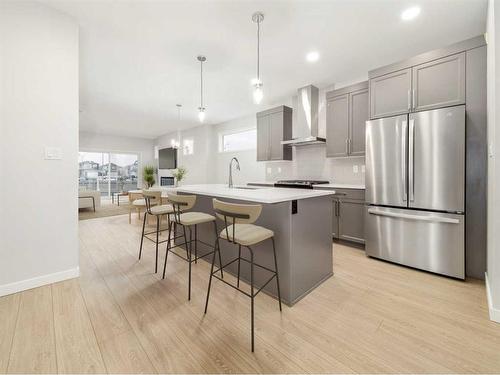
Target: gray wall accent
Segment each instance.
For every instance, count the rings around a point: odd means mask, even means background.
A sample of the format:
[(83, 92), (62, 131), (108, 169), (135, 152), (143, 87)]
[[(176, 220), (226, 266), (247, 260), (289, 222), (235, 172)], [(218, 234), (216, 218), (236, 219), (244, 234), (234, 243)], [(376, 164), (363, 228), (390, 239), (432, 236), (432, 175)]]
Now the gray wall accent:
[(475, 37), (459, 42), (443, 48), (427, 52), (421, 54), (405, 60), (372, 70), (368, 72), (369, 79), (393, 72), (399, 70), (410, 68), (410, 67), (421, 64), (453, 54), (487, 45), (483, 34)]
[(486, 105), (487, 101), (486, 92), (486, 60), (487, 56), (486, 45), (467, 51), (466, 57), (466, 147), (467, 151), (466, 156), (466, 276), (483, 279), (486, 268), (487, 200), (487, 130)]

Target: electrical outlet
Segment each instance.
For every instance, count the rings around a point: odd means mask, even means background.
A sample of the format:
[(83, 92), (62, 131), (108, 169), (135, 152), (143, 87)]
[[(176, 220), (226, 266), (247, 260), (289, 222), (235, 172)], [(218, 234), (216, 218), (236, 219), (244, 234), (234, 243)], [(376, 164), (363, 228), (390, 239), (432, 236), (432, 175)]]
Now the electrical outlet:
[(268, 173), (266, 174), (271, 174), (272, 172), (272, 171), (271, 167), (267, 167), (266, 172)]
[(358, 167), (358, 165), (354, 165), (353, 168), (353, 173), (357, 174), (359, 170)]
[(62, 149), (59, 147), (45, 147), (44, 150), (44, 156), (45, 160), (61, 160), (62, 158)]
[(278, 167), (278, 173), (281, 173), (282, 171), (281, 167)]

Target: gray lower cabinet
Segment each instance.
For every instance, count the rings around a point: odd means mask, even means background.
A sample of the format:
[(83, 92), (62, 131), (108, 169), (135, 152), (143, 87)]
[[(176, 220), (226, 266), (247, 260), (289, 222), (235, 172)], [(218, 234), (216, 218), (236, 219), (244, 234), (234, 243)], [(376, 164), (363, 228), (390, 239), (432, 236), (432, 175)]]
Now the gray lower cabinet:
[(326, 145), (326, 151), (327, 157), (363, 156), (365, 152), (365, 123), (369, 119), (368, 106), (368, 82), (362, 82), (344, 88), (332, 91), (326, 94), (327, 102)]
[(292, 160), (292, 151), (291, 147), (282, 145), (280, 141), (292, 139), (292, 111), (291, 107), (281, 106), (269, 110), (257, 113), (257, 161), (284, 160)]
[(336, 193), (332, 199), (333, 209), (333, 215), (332, 238), (337, 239), (364, 244), (365, 240), (364, 229), (364, 190), (350, 189), (335, 189)]

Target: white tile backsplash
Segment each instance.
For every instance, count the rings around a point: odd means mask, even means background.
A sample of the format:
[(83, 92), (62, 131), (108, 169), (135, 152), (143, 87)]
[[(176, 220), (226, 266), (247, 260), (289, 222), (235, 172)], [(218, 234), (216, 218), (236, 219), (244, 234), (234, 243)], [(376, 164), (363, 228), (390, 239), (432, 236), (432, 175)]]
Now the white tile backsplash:
[(364, 157), (334, 158), (326, 158), (326, 145), (321, 144), (295, 147), (293, 153), (293, 161), (266, 162), (266, 181), (274, 181), (280, 179), (310, 179), (327, 180), (331, 182), (351, 184), (363, 184), (365, 175), (364, 173), (365, 163)]

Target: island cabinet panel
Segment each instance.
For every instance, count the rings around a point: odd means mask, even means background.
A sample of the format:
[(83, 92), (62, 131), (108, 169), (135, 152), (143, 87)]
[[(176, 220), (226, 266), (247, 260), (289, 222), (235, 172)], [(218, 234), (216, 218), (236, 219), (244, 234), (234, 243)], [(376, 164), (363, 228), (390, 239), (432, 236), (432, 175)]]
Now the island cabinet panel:
[(326, 151), (327, 157), (338, 157), (357, 156), (364, 155), (365, 151), (365, 123), (369, 119), (368, 96), (368, 82), (363, 82), (353, 85), (327, 93), (327, 120), (326, 129), (327, 149)]
[(292, 160), (292, 150), (290, 146), (285, 146), (281, 144), (282, 141), (291, 139), (292, 135), (292, 111), (291, 107), (281, 106), (269, 110), (257, 113), (257, 161), (284, 160)]
[(364, 190), (358, 189), (335, 189), (335, 194), (332, 199), (333, 205), (332, 238), (337, 239), (364, 244), (365, 240), (364, 229)]
[(428, 110), (447, 106), (460, 105), (465, 103), (465, 82), (465, 52), (464, 52), (416, 66), (412, 70), (412, 101), (413, 99), (412, 108), (415, 111)]
[(372, 119), (392, 116), (407, 113), (411, 110), (411, 68), (401, 70), (370, 79), (369, 83), (370, 89), (370, 116)]

